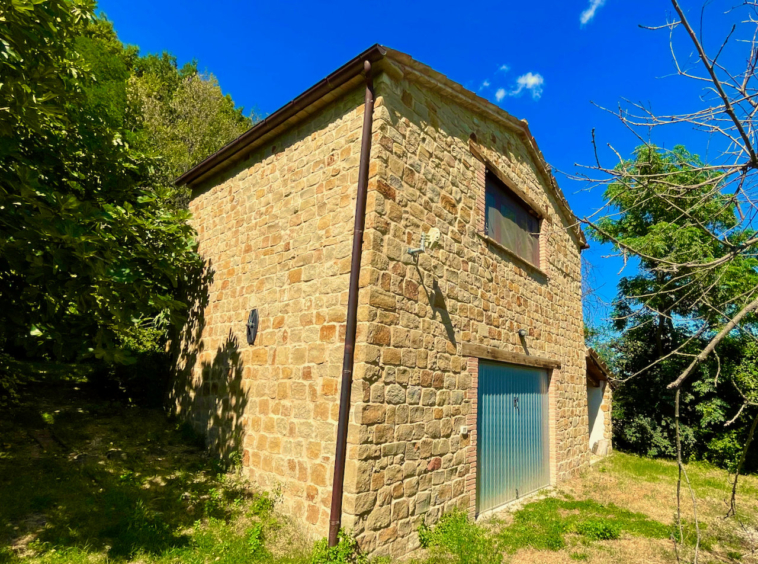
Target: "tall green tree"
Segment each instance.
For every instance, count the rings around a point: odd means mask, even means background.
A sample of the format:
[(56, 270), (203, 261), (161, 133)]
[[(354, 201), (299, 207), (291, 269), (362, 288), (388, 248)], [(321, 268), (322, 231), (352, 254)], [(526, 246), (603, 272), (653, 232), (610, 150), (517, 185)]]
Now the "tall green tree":
[[(740, 223), (736, 205), (729, 195), (713, 188), (719, 184), (718, 174), (704, 167), (699, 158), (680, 146), (668, 152), (648, 144), (637, 149), (630, 160), (619, 163), (620, 180), (608, 185), (604, 196), (611, 211), (590, 233), (596, 240), (613, 245), (620, 251), (631, 248), (639, 251), (635, 273), (621, 279), (613, 316), (612, 362), (621, 381), (614, 392), (614, 430), (617, 446), (651, 456), (676, 456), (676, 430), (674, 422), (674, 391), (668, 387), (707, 343), (707, 336), (723, 323), (724, 315), (731, 313), (740, 296), (758, 286), (758, 262), (753, 255), (741, 255), (712, 269), (670, 268), (665, 264), (707, 263), (724, 254), (727, 246), (752, 235), (752, 230), (734, 230)], [(744, 443), (745, 428), (724, 426), (741, 405), (740, 396), (728, 382), (740, 361), (745, 339), (734, 335), (720, 343), (715, 356), (705, 360), (680, 399), (680, 435), (684, 455), (703, 458), (725, 465), (735, 464)]]
[(134, 125), (140, 136), (140, 146), (150, 153), (161, 156), (162, 162), (156, 176), (167, 185), (200, 161), (249, 129), (256, 119), (252, 115), (244, 116), (242, 108), (236, 107), (231, 97), (223, 94), (213, 74), (204, 75), (199, 72), (195, 61), (179, 69), (174, 57), (164, 53), (138, 59), (129, 81), (128, 94), (136, 117)]
[(617, 326), (622, 327), (635, 323), (635, 315), (653, 312), (656, 336), (662, 335), (664, 325), (677, 317), (701, 319), (715, 325), (723, 319), (722, 303), (755, 287), (758, 277), (756, 270), (758, 262), (753, 255), (740, 255), (716, 268), (703, 269), (686, 266), (694, 262), (698, 264), (711, 262), (729, 252), (729, 245), (738, 245), (755, 234), (751, 229), (734, 231), (740, 223), (736, 203), (730, 195), (719, 190), (720, 173), (706, 168), (698, 156), (690, 153), (682, 146), (676, 146), (671, 152), (652, 145), (642, 145), (635, 150), (632, 159), (620, 163), (616, 168), (621, 173), (616, 181), (609, 184), (603, 196), (610, 211), (590, 232), (597, 241), (610, 244), (623, 254), (634, 248), (640, 268), (635, 275), (621, 278)]
[(128, 349), (149, 330), (154, 347), (171, 324), (180, 322), (186, 307), (180, 290), (184, 279), (203, 265), (195, 250), (188, 212), (177, 205), (171, 178), (232, 139), (252, 123), (220, 90), (215, 80), (198, 75), (195, 64), (181, 70), (169, 55), (140, 57), (137, 48), (122, 46), (109, 22), (94, 15), (95, 4), (88, 0), (15, 0), (0, 3), (0, 268), (0, 348), (14, 358), (51, 358), (74, 361), (96, 358), (114, 363), (128, 360)]

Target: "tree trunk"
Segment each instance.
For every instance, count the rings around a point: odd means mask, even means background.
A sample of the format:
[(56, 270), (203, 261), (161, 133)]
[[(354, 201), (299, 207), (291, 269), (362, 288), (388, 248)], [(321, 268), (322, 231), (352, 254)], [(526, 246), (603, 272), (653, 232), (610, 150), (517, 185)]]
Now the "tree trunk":
[(736, 495), (738, 480), (743, 465), (744, 465), (749, 447), (752, 441), (756, 428), (758, 425), (758, 411), (756, 414), (751, 425), (747, 439), (739, 461), (735, 471), (735, 475), (732, 487), (730, 507), (725, 517), (735, 516), (736, 512)]
[(675, 403), (675, 418), (676, 440), (678, 470), (677, 491), (677, 523), (679, 531), (679, 542), (684, 546), (684, 540), (683, 529), (681, 519), (681, 490), (682, 476), (684, 476), (690, 492), (693, 506), (693, 515), (696, 533), (696, 541), (693, 564), (698, 564), (700, 541), (701, 538), (697, 513), (697, 507), (694, 493), (682, 461), (682, 451), (680, 429), (680, 388), (676, 388)]

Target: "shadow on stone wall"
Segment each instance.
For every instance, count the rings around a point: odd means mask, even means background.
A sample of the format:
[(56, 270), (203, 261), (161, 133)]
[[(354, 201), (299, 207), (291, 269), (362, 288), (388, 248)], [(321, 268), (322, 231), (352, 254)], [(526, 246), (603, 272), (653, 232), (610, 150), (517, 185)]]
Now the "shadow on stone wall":
[(214, 271), (209, 260), (203, 268), (192, 274), (190, 282), (186, 288), (186, 303), (191, 304), (185, 324), (176, 338), (172, 340), (170, 351), (174, 360), (172, 380), (168, 396), (168, 404), (172, 413), (192, 424), (196, 431), (204, 435), (207, 446), (211, 452), (226, 460), (233, 454), (241, 451), (244, 434), (243, 418), (247, 403), (247, 398), (243, 386), (243, 364), (238, 340), (231, 331), (210, 357), (206, 352), (202, 337), (206, 323), (205, 314), (209, 304), (209, 287), (213, 280)]
[(424, 275), (416, 262), (415, 267), (420, 279), (420, 286), (426, 295), (427, 301), (432, 309), (432, 320), (435, 320), (439, 314), (439, 319), (443, 326), (448, 341), (452, 346), (457, 348), (456, 331), (446, 303), (445, 296), (437, 280), (433, 279), (431, 291), (426, 285), (424, 281)]
[(433, 320), (439, 314), (440, 318), (445, 330), (449, 342), (455, 347), (457, 347), (456, 335), (452, 320), (448, 310), (444, 295), (436, 278), (433, 282), (433, 293), (429, 301), (433, 308)]

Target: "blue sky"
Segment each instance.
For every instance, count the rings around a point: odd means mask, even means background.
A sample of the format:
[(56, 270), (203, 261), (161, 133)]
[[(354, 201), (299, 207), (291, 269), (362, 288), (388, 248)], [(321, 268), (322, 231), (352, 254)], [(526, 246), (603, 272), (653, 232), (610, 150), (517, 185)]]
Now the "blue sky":
[[(602, 146), (609, 141), (624, 156), (638, 143), (613, 117), (592, 105), (591, 101), (613, 109), (623, 98), (648, 104), (661, 113), (698, 107), (699, 86), (674, 75), (668, 32), (643, 30), (638, 25), (662, 25), (673, 12), (671, 4), (663, 0), (548, 0), (525, 2), (432, 2), (386, 0), (382, 2), (265, 2), (234, 0), (100, 0), (100, 8), (113, 22), (122, 41), (139, 46), (143, 52), (170, 51), (182, 63), (196, 58), (200, 68), (216, 74), (224, 92), (229, 92), (238, 104), (265, 115), (271, 113), (375, 42), (401, 50), (499, 105), (516, 117), (526, 119), (547, 161), (559, 171), (576, 172), (575, 163), (592, 164), (594, 160), (591, 137), (593, 127)], [(585, 253), (595, 268), (600, 294), (609, 300), (614, 294), (621, 260), (602, 258), (610, 252), (595, 245)], [(577, 215), (593, 213), (601, 204), (601, 192), (557, 174), (558, 181)], [(682, 142), (693, 152), (705, 151), (705, 140), (682, 129), (655, 136), (655, 142), (669, 147)], [(723, 14), (731, 5), (718, 0), (709, 7), (707, 43), (719, 45), (725, 23)], [(699, 19), (701, 1), (681, 0), (693, 20)], [(689, 54), (693, 48), (682, 40), (682, 54)], [(612, 164), (610, 150), (601, 153)]]

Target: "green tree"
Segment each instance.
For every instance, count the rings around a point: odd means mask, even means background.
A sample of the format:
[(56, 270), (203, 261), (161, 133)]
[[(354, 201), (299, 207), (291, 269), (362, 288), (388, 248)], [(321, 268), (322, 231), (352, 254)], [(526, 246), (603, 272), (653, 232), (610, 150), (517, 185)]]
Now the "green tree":
[[(0, 348), (15, 359), (50, 358), (72, 361), (98, 359), (114, 364), (129, 361), (129, 350), (157, 349), (171, 324), (181, 323), (186, 306), (180, 286), (203, 265), (195, 250), (188, 212), (177, 205), (171, 178), (232, 139), (252, 123), (211, 78), (200, 77), (194, 64), (179, 70), (170, 55), (140, 57), (137, 48), (122, 46), (109, 21), (94, 15), (95, 4), (88, 0), (16, 0), (0, 4), (0, 261)], [(0, 384), (10, 382), (7, 362), (1, 362)], [(145, 84), (159, 85), (152, 92)]]
[[(686, 355), (696, 354), (704, 345), (702, 337), (696, 337), (684, 326), (675, 325), (672, 331), (666, 326), (661, 340), (665, 351), (678, 350), (683, 353), (662, 358), (656, 353), (657, 338), (648, 330), (648, 326), (642, 324), (616, 334), (608, 343), (613, 351), (610, 364), (622, 380), (615, 384), (613, 407), (614, 444), (617, 448), (646, 456), (672, 458), (676, 457), (676, 435), (674, 412), (675, 391), (668, 388), (668, 384), (685, 368), (691, 357)], [(704, 362), (691, 385), (681, 392), (680, 409), (680, 433), (684, 459), (701, 459), (732, 469), (738, 461), (748, 432), (745, 425), (725, 425), (739, 409), (742, 399), (731, 383), (738, 366), (742, 359), (746, 344), (745, 339), (729, 339), (718, 349), (719, 361), (715, 357)], [(750, 457), (747, 462), (748, 468), (755, 468), (758, 460)], [(740, 422), (745, 423), (745, 417), (741, 417)]]
[[(739, 224), (736, 204), (731, 195), (719, 191), (719, 174), (704, 167), (699, 157), (690, 153), (681, 145), (667, 152), (653, 145), (642, 145), (634, 151), (633, 158), (618, 164), (619, 178), (605, 189), (604, 198), (611, 212), (589, 231), (597, 241), (610, 244), (626, 255), (632, 248), (639, 260), (639, 272), (633, 276), (622, 278), (616, 320), (617, 329), (635, 323), (635, 317), (646, 312), (653, 313), (655, 318), (644, 320), (654, 326), (659, 341), (666, 323), (671, 324), (676, 317), (695, 317), (716, 325), (722, 321), (721, 304), (755, 287), (758, 279), (755, 269), (758, 263), (753, 255), (741, 255), (719, 267), (704, 269), (688, 267), (690, 263), (709, 263), (729, 251), (728, 244), (736, 245), (755, 234), (752, 230), (733, 231)], [(663, 352), (657, 343), (658, 353)]]
[[(590, 233), (596, 240), (613, 245), (618, 251), (638, 250), (639, 264), (634, 274), (621, 279), (613, 316), (612, 362), (621, 380), (614, 394), (614, 437), (619, 446), (648, 456), (676, 456), (676, 431), (674, 417), (674, 391), (668, 387), (707, 343), (707, 337), (739, 303), (739, 297), (758, 285), (757, 263), (753, 255), (742, 255), (713, 269), (671, 268), (666, 264), (706, 263), (726, 253), (726, 245), (753, 235), (750, 230), (732, 234), (740, 222), (733, 199), (715, 188), (720, 180), (717, 174), (704, 167), (699, 158), (680, 146), (668, 152), (649, 145), (637, 148), (632, 159), (621, 163), (616, 169), (622, 171), (619, 181), (609, 184), (604, 196), (612, 211)], [(683, 393), (680, 402), (680, 431), (683, 454), (730, 465), (736, 462), (745, 432), (723, 427), (742, 402), (733, 387), (724, 385), (744, 344), (736, 335), (720, 343), (715, 355), (702, 363), (697, 377)], [(720, 370), (722, 386), (715, 380)]]
[(195, 62), (178, 69), (175, 58), (164, 53), (160, 56), (150, 55), (137, 61), (128, 89), (130, 100), (134, 107), (141, 138), (140, 145), (147, 151), (161, 157), (162, 161), (157, 177), (167, 185), (200, 161), (243, 133), (254, 123), (254, 117), (243, 115), (243, 109), (236, 107), (229, 95), (223, 95), (216, 79), (212, 74), (206, 76), (199, 73)]
[[(12, 61), (7, 87), (10, 92), (32, 92), (32, 112), (12, 105), (3, 120), (0, 160), (0, 298), (5, 305), (0, 313), (3, 335), (8, 345), (23, 346), (31, 356), (44, 352), (69, 360), (92, 356), (122, 361), (116, 337), (145, 320), (167, 322), (183, 308), (174, 292), (184, 271), (198, 265), (186, 212), (172, 211), (166, 204), (166, 193), (151, 180), (152, 159), (130, 147), (124, 123), (128, 69), (116, 46), (107, 44), (96, 35), (102, 32), (89, 3), (60, 0), (49, 2), (15, 2), (5, 5), (1, 38), (9, 56), (0, 60)], [(39, 77), (50, 77), (44, 91), (37, 83)], [(45, 100), (35, 107), (34, 99)]]

